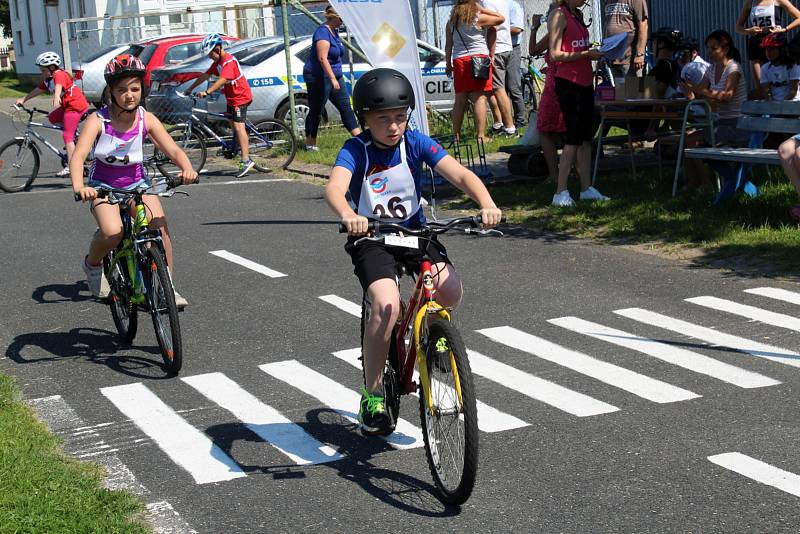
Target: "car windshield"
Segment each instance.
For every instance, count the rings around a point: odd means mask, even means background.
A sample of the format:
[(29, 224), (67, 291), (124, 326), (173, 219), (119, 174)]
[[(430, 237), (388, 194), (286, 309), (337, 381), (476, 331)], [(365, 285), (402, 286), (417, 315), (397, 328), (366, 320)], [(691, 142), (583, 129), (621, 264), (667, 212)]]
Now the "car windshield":
[(257, 65), (283, 50), (283, 43), (275, 43), (254, 49), (246, 50), (247, 53), (240, 56), (236, 53), (235, 55), (242, 65), (252, 66)]
[(83, 59), (82, 62), (86, 63), (94, 61), (100, 58), (100, 57), (120, 48), (120, 45), (113, 45), (108, 47), (104, 48), (97, 52)]
[(125, 53), (136, 56), (146, 65), (148, 64), (151, 58), (157, 47), (157, 45), (153, 44), (143, 45), (135, 44), (131, 45)]

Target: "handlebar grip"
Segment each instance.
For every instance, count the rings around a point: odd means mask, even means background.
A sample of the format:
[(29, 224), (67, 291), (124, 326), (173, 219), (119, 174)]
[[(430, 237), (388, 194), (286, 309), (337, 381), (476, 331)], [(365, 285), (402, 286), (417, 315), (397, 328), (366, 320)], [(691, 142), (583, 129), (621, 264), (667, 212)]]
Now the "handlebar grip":
[(82, 201), (82, 199), (79, 193), (74, 193), (74, 201), (78, 202)]
[(348, 232), (347, 228), (343, 223), (339, 223), (338, 226), (338, 233), (346, 233)]
[[(368, 232), (375, 232), (378, 227), (380, 223), (373, 221), (372, 221), (368, 223)], [(347, 227), (342, 223), (338, 223), (338, 232), (341, 233), (348, 233)]]

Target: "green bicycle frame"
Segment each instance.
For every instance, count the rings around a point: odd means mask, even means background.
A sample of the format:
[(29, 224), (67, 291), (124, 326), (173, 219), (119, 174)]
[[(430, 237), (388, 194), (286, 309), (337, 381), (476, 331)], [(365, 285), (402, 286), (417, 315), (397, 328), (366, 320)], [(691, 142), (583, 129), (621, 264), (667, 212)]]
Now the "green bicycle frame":
[[(125, 265), (129, 278), (132, 282), (132, 289), (131, 302), (135, 304), (140, 304), (144, 302), (145, 298), (145, 290), (142, 275), (136, 264), (136, 256), (134, 246), (134, 240), (133, 236), (137, 235), (142, 231), (148, 228), (149, 224), (146, 215), (145, 205), (141, 202), (135, 205), (136, 214), (133, 220), (133, 227), (131, 232), (127, 232), (118, 251), (114, 255), (114, 262), (109, 268), (113, 271), (116, 264), (125, 261)], [(109, 278), (110, 272), (105, 274)]]

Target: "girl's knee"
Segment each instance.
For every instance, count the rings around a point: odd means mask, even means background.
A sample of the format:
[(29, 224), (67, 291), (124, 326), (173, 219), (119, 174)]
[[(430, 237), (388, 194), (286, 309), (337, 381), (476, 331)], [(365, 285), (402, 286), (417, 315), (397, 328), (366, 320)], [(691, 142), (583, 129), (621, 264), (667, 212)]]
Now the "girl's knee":
[(794, 140), (790, 140), (781, 144), (778, 149), (778, 154), (781, 160), (788, 160), (794, 157), (796, 150), (796, 146)]

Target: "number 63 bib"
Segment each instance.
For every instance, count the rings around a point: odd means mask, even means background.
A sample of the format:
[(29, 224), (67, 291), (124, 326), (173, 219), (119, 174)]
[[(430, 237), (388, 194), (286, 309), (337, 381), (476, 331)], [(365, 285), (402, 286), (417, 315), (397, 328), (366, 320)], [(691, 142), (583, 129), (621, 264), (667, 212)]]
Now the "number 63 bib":
[(365, 175), (370, 167), (368, 149), (368, 144), (360, 140), (364, 146), (366, 157), (365, 174), (363, 180), (357, 214), (373, 218), (377, 217), (395, 223), (401, 223), (407, 220), (419, 211), (419, 205), (415, 183), (412, 173), (408, 165), (405, 147), (405, 138), (400, 143), (401, 164), (369, 176)]

